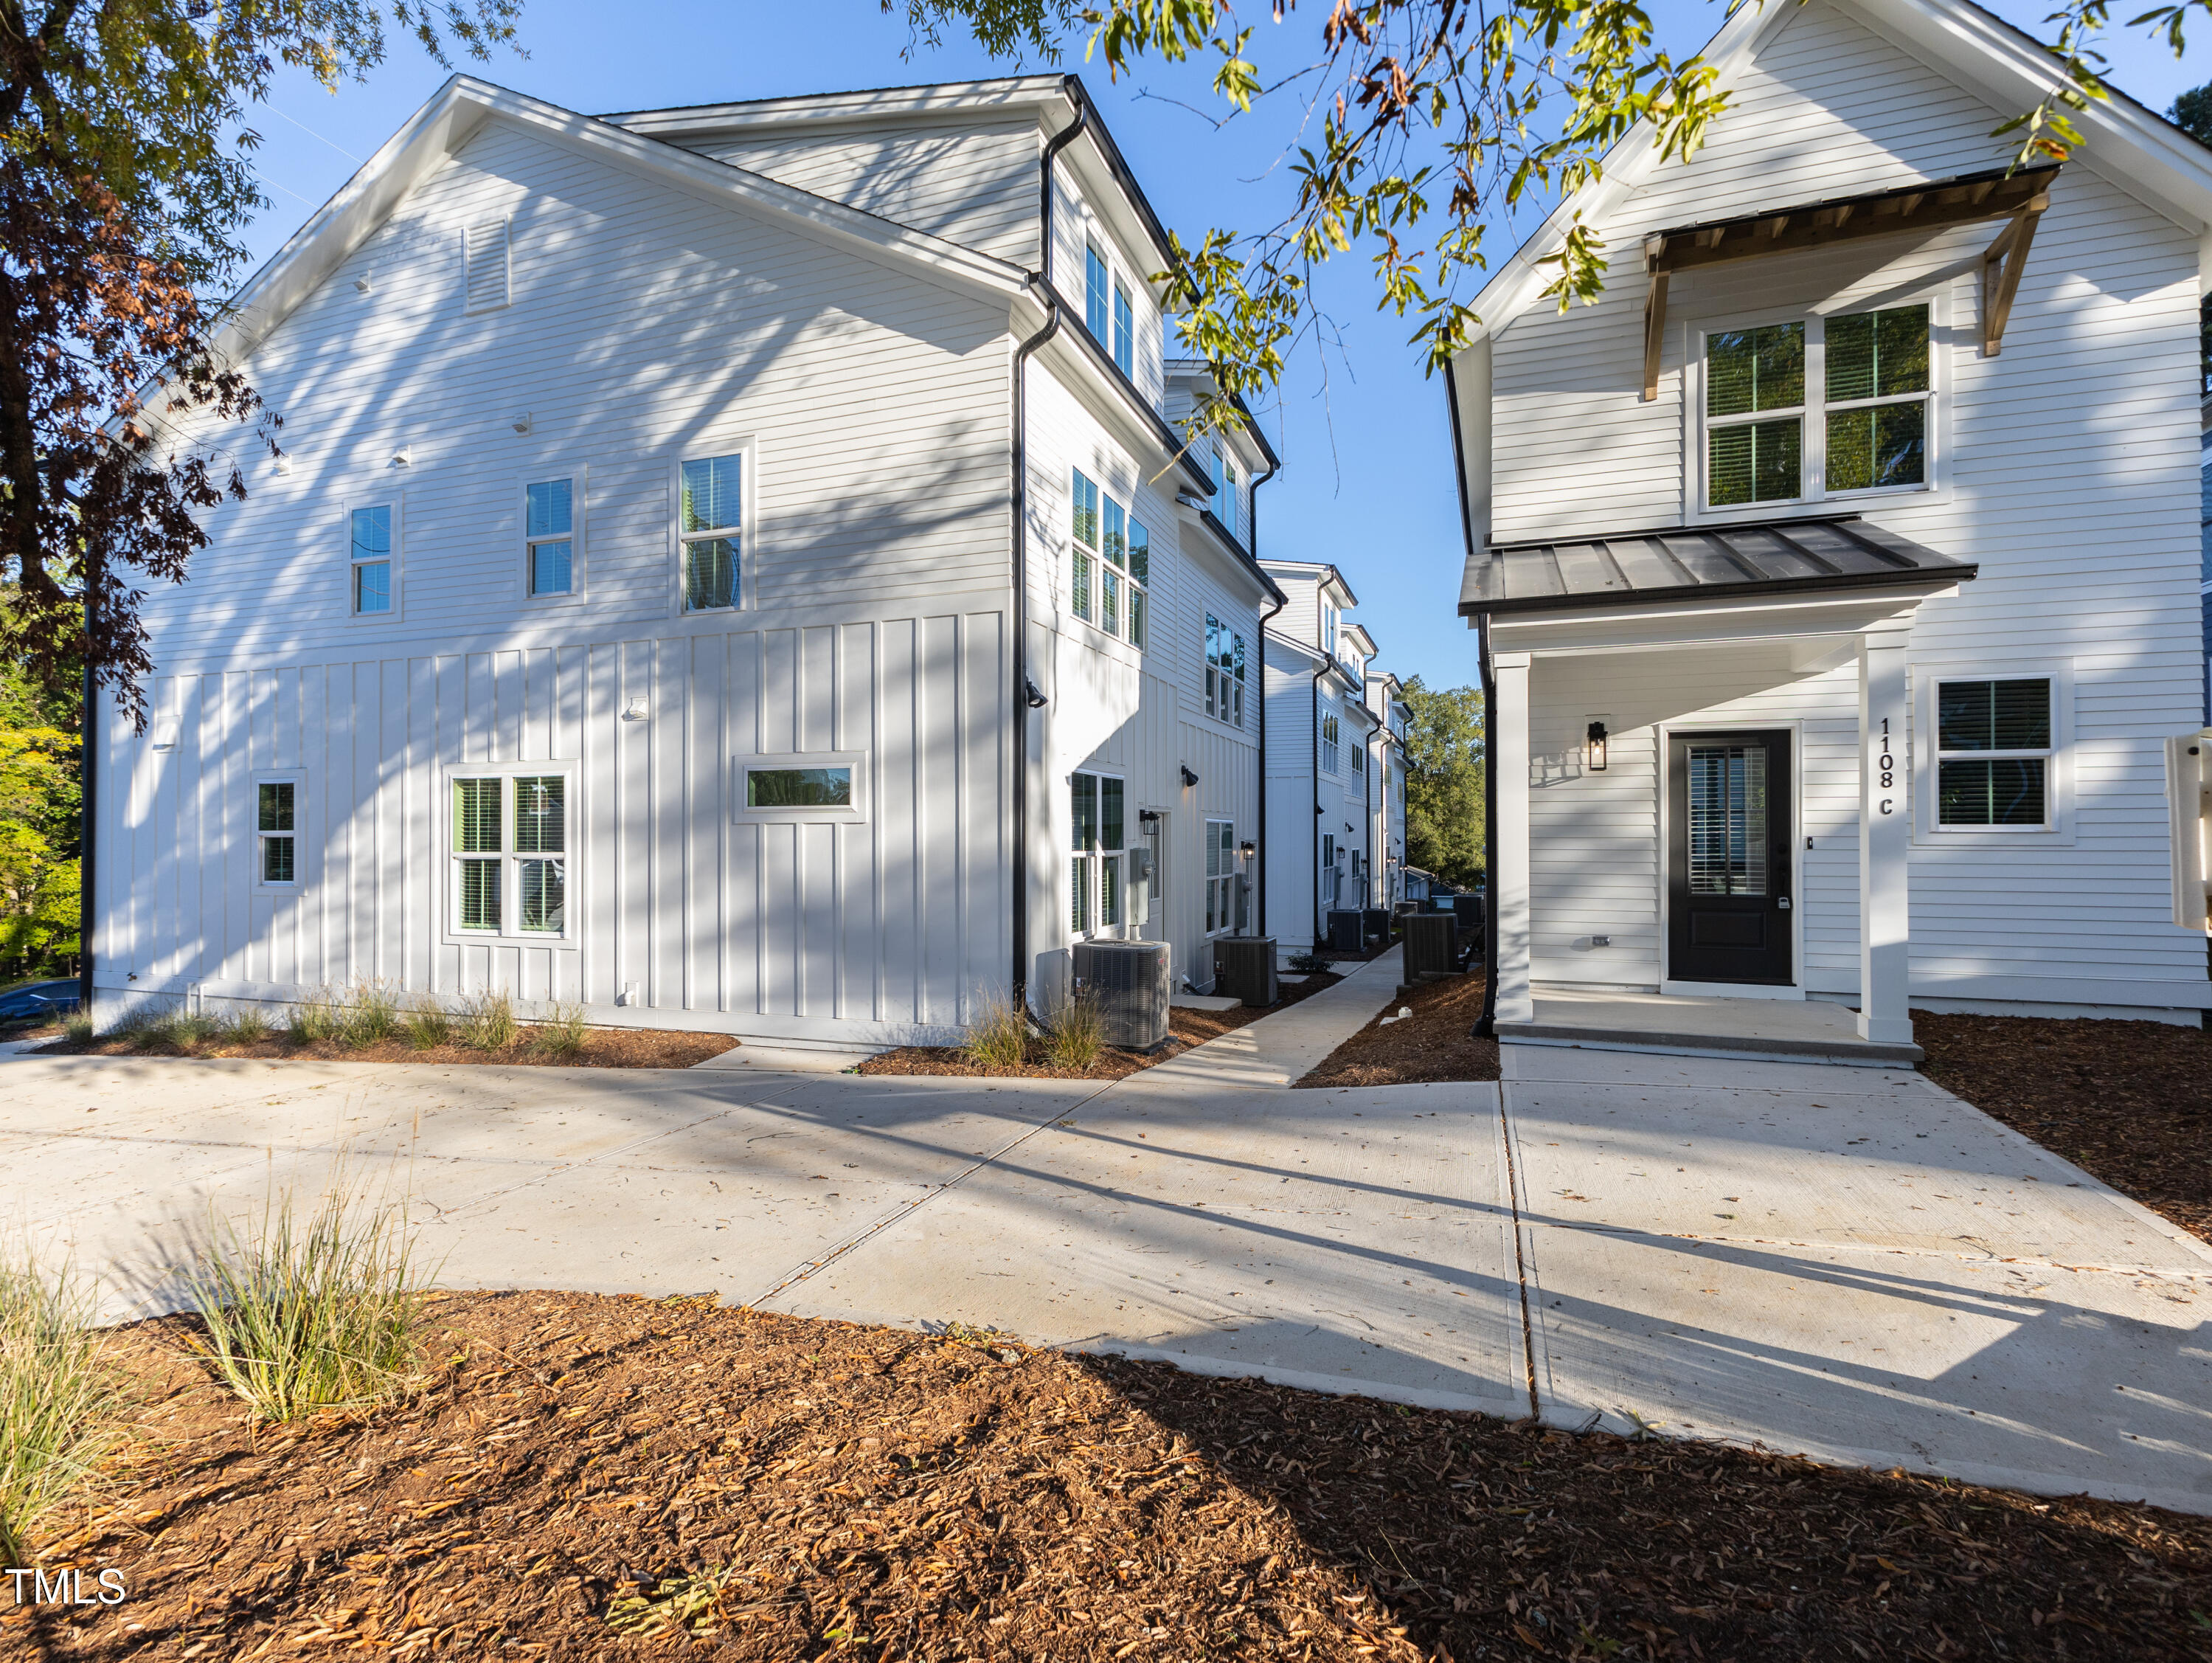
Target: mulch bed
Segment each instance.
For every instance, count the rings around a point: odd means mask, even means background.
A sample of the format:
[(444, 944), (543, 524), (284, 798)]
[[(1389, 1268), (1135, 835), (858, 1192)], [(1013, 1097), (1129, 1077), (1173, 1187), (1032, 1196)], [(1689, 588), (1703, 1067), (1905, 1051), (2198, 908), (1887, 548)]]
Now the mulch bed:
[[(1479, 971), (1454, 979), (1427, 984), (1393, 1003), (1294, 1085), (1300, 1087), (1365, 1087), (1437, 1081), (1496, 1081), (1501, 1076), (1497, 1042), (1471, 1038), (1471, 1030), (1482, 1013), (1486, 981)], [(1412, 1015), (1389, 1021), (1401, 1008), (1410, 1009)]]
[(120, 1570), (130, 1598), (115, 1609), (0, 1605), (14, 1654), (62, 1658), (665, 1656), (698, 1645), (733, 1659), (1361, 1659), (1871, 1660), (2203, 1658), (2212, 1638), (2212, 1520), (2115, 1504), (2038, 1498), (1681, 1441), (1633, 1441), (1030, 1349), (975, 1332), (933, 1336), (716, 1308), (708, 1301), (516, 1293), (445, 1296), (428, 1307), (426, 1390), (368, 1420), (260, 1430), (178, 1353), (175, 1322), (143, 1324), (122, 1337), (149, 1393), (143, 1437), (90, 1516), (44, 1544), (37, 1562)]
[(1252, 1008), (1240, 1004), (1220, 1011), (1170, 1005), (1168, 1042), (1152, 1053), (1107, 1047), (1088, 1071), (1059, 1069), (1045, 1060), (1042, 1039), (1032, 1036), (1027, 1062), (1017, 1069), (984, 1068), (972, 1062), (960, 1047), (902, 1046), (864, 1060), (856, 1071), (863, 1075), (933, 1075), (982, 1077), (1116, 1080), (1171, 1059), (1188, 1050), (1302, 1001), (1344, 979), (1334, 972), (1310, 973), (1301, 983), (1281, 983), (1278, 1002), (1273, 1007)]
[(80, 1045), (60, 1039), (29, 1054), (41, 1056), (179, 1057), (444, 1064), (455, 1063), (683, 1069), (727, 1051), (739, 1043), (730, 1036), (675, 1031), (590, 1029), (580, 1054), (553, 1055), (538, 1049), (526, 1029), (516, 1045), (489, 1051), (450, 1043), (420, 1050), (402, 1039), (351, 1047), (331, 1040), (300, 1045), (280, 1032), (267, 1041), (250, 1045), (214, 1042), (184, 1049), (169, 1043), (147, 1048), (129, 1039), (100, 1039)]
[(2202, 1239), (2212, 1241), (2212, 1035), (2203, 1030), (2144, 1021), (1978, 1016), (1912, 1011), (1915, 1039), (1927, 1053), (1921, 1070), (1948, 1090)]

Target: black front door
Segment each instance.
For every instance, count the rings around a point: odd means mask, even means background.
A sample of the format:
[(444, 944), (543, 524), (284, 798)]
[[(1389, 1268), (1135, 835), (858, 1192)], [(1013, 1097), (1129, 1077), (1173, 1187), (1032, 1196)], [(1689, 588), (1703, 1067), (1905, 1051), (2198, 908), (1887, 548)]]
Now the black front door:
[(1790, 984), (1793, 978), (1790, 921), (1791, 819), (1790, 735), (1784, 731), (1670, 734), (1668, 781), (1669, 805), (1668, 978), (1676, 981)]

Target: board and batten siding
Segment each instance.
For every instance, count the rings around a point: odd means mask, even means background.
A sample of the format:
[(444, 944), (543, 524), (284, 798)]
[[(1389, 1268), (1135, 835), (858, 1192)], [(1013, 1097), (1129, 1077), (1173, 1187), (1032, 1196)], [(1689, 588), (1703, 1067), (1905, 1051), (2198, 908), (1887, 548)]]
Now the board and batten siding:
[[(100, 878), (105, 959), (139, 992), (278, 1000), (365, 978), (441, 996), (503, 989), (522, 1000), (580, 1002), (610, 1021), (893, 1042), (957, 1027), (976, 989), (1003, 981), (1006, 919), (1005, 619), (991, 612), (466, 654), (160, 677), (152, 687), (155, 720), (144, 739), (111, 720)], [(570, 775), (570, 934), (558, 943), (472, 941), (452, 928), (450, 782), (472, 768), (533, 763)], [(756, 820), (741, 811), (745, 764), (825, 751), (854, 754), (863, 777), (864, 817)], [(273, 771), (300, 779), (299, 883), (289, 891), (257, 885), (254, 777)]]
[[(1684, 366), (1705, 320), (1826, 313), (1930, 298), (1936, 308), (1937, 489), (1771, 511), (1863, 512), (1880, 525), (1979, 567), (1979, 578), (1917, 610), (1910, 652), (1911, 675), (2071, 672), (2076, 810), (2071, 841), (2014, 835), (1917, 837), (1911, 853), (1914, 996), (2094, 1004), (2106, 984), (2114, 1004), (2191, 1006), (2206, 993), (2203, 941), (2171, 928), (2160, 741), (2201, 720), (2203, 665), (2198, 574), (2197, 241), (2097, 170), (2094, 155), (2067, 166), (2038, 231), (1999, 357), (1979, 353), (1978, 256), (2002, 227), (1994, 222), (1691, 271), (1674, 279), (1657, 399), (1639, 399), (1644, 279), (1634, 259), (1617, 259), (1601, 301), (1562, 313), (1540, 302), (1503, 331), (1493, 347), (1492, 538), (1589, 536), (1694, 520), (1696, 423), (1684, 409)], [(1784, 22), (1732, 88), (1732, 102), (1691, 163), (1666, 165), (1597, 228), (1610, 249), (1633, 249), (1647, 231), (2002, 166), (2009, 151), (1990, 131), (2006, 115), (1820, 0)], [(1647, 880), (1611, 869), (1568, 882), (1583, 848), (1621, 857), (1613, 828), (1596, 832), (1565, 806), (1549, 820), (1537, 789), (1532, 836), (1561, 844), (1531, 858), (1557, 885), (1534, 899), (1540, 977), (1606, 979), (1571, 943), (1615, 915), (1611, 888)], [(1745, 715), (1833, 705), (1829, 722), (1856, 721), (1856, 688), (1841, 678), (1739, 707)], [(1834, 990), (1856, 987), (1856, 953), (1838, 941), (1808, 944), (1808, 963)], [(1636, 750), (1616, 741), (1609, 797), (1627, 790)], [(1594, 693), (1534, 716), (1566, 732)], [(1623, 965), (1646, 927), (1629, 923), (1612, 933)]]

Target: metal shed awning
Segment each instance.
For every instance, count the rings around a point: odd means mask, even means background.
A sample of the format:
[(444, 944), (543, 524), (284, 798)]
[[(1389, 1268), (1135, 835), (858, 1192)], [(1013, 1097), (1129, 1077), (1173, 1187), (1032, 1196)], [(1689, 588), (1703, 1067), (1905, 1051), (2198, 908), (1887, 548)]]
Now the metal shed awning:
[(1468, 558), (1458, 610), (1462, 616), (1553, 611), (1617, 604), (1705, 603), (1717, 599), (1972, 580), (1978, 570), (1850, 515), (1694, 527), (1678, 527), (1491, 546)]

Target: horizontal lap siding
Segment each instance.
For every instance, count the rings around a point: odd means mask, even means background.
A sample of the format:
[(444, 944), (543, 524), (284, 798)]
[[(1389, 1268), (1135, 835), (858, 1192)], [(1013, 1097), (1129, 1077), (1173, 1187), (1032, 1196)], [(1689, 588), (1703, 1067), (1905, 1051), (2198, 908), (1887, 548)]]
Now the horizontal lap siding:
[[(1496, 354), (1496, 496), (1499, 538), (1588, 534), (1680, 522), (1687, 511), (1681, 365), (1698, 319), (1853, 308), (1936, 289), (1948, 310), (1938, 387), (1939, 492), (1832, 503), (1980, 568), (1979, 579), (1919, 608), (1911, 641), (1912, 674), (1994, 673), (2006, 665), (2071, 665), (2076, 803), (2074, 840), (1917, 838), (1911, 853), (1915, 990), (1932, 996), (1960, 978), (2033, 977), (2171, 982), (2179, 1003), (2203, 995), (2203, 942), (2170, 927), (2161, 739), (2198, 725), (2202, 702), (2196, 240), (2079, 161), (2057, 180), (2025, 268), (2000, 356), (1979, 354), (1978, 259), (1999, 222), (1708, 268), (1674, 278), (1658, 399), (1639, 400), (1644, 281), (1632, 258), (1615, 258), (1613, 280), (1596, 307), (1534, 308), (1504, 332)], [(2001, 114), (1817, 0), (1788, 22), (1735, 88), (1735, 102), (1693, 163), (1664, 168), (1601, 228), (1609, 248), (1631, 251), (1648, 231), (2002, 165)], [(1612, 932), (1619, 964), (1657, 962), (1653, 892), (1649, 817), (1624, 805), (1600, 837), (1571, 816), (1572, 789), (1537, 789), (1539, 974), (1611, 979), (1573, 940)], [(1746, 712), (1823, 710), (1842, 749), (1819, 812), (1836, 820), (1837, 864), (1808, 855), (1808, 954), (1817, 987), (1856, 986), (1856, 843), (1848, 740), (1856, 701), (1850, 671), (1741, 706)], [(1627, 793), (1640, 740), (1630, 734), (1613, 742), (1607, 793)], [(1608, 708), (1578, 697), (1537, 750), (1566, 751), (1580, 710)], [(1621, 929), (1607, 931), (1614, 907), (1575, 899), (1620, 890)], [(1721, 656), (1755, 665), (1758, 649), (1727, 649)]]
[[(156, 990), (194, 982), (297, 990), (370, 978), (441, 996), (501, 987), (522, 998), (615, 1005), (628, 983), (641, 985), (640, 1021), (682, 1012), (684, 1025), (745, 1031), (759, 1017), (897, 1026), (957, 1025), (975, 986), (1001, 978), (1006, 928), (1004, 618), (985, 612), (159, 679), (155, 708), (178, 722), (178, 744), (165, 752), (112, 726), (107, 776), (114, 791), (103, 832), (102, 967)], [(538, 760), (574, 768), (569, 902), (579, 927), (562, 946), (456, 940), (447, 925), (447, 783), (457, 769)], [(737, 771), (746, 760), (803, 750), (857, 752), (869, 810), (862, 819), (797, 824), (736, 819)], [(298, 890), (255, 886), (252, 774), (275, 768), (303, 773)], [(626, 722), (623, 708), (641, 697), (649, 716)]]

